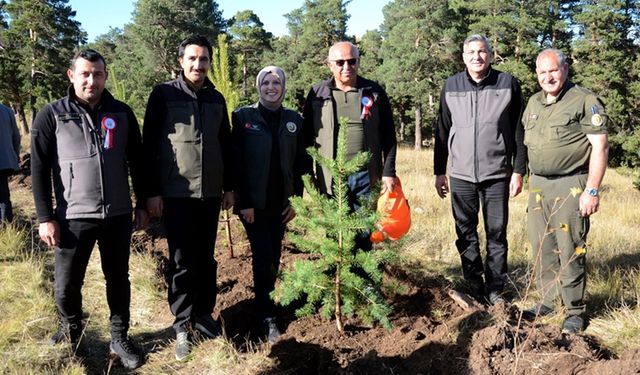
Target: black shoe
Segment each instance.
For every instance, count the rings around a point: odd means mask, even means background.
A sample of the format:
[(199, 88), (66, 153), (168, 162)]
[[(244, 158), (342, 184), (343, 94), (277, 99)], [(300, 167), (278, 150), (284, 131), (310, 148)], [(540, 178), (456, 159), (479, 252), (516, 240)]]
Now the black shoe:
[(553, 308), (547, 306), (541, 303), (539, 303), (534, 306), (530, 308), (526, 309), (522, 311), (522, 318), (529, 321), (532, 321), (539, 317), (553, 314), (555, 312)]
[(204, 336), (209, 339), (213, 339), (221, 335), (221, 329), (219, 324), (209, 315), (203, 315), (194, 318), (194, 328)]
[(466, 288), (463, 289), (464, 290), (466, 289), (467, 293), (477, 301), (481, 303), (486, 299), (486, 291), (484, 283), (482, 280), (478, 281), (472, 280), (466, 280)]
[(111, 353), (117, 355), (125, 368), (130, 369), (134, 369), (139, 367), (142, 363), (143, 359), (139, 349), (138, 349), (127, 335), (123, 338), (119, 338), (113, 339), (110, 344), (110, 349)]
[(175, 355), (176, 360), (181, 361), (185, 360), (191, 353), (191, 343), (188, 332), (177, 332), (176, 336), (176, 340)]
[(274, 344), (281, 335), (281, 333), (278, 328), (276, 324), (275, 318), (271, 317), (264, 319), (263, 324), (267, 339), (269, 343)]
[(572, 334), (580, 332), (584, 329), (584, 321), (582, 317), (578, 315), (569, 315), (565, 320), (562, 327), (562, 333), (568, 334)]
[(489, 304), (493, 306), (500, 304), (505, 304), (506, 302), (505, 298), (503, 297), (502, 292), (496, 291), (490, 291), (487, 296), (486, 299)]
[(82, 329), (80, 324), (72, 324), (60, 323), (59, 330), (48, 340), (48, 345), (53, 346), (60, 343), (67, 342), (71, 343), (75, 346), (79, 343), (82, 333)]

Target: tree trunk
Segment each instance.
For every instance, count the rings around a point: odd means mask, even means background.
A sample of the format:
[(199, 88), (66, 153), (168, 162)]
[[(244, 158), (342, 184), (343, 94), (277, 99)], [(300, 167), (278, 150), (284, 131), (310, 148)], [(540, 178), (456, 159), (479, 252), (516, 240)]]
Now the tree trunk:
[(420, 150), (422, 146), (422, 134), (421, 129), (422, 117), (422, 113), (421, 106), (419, 103), (416, 107), (415, 112), (415, 137), (414, 150)]
[(245, 99), (247, 98), (247, 83), (248, 71), (246, 59), (246, 51), (243, 51), (243, 68), (242, 89), (242, 98)]
[(400, 121), (400, 131), (399, 129), (400, 135), (400, 141), (404, 141), (405, 126), (406, 126), (404, 121), (401, 116)]
[[(335, 311), (335, 316), (337, 328), (340, 333), (343, 333), (344, 327), (342, 319), (341, 308), (341, 278), (340, 280), (341, 263), (339, 260), (336, 266), (335, 285), (335, 298), (336, 302)], [(342, 256), (343, 240), (342, 233), (338, 233), (338, 244), (340, 251), (340, 257)]]
[(27, 121), (25, 112), (22, 103), (15, 103), (14, 106), (15, 111), (20, 123), (23, 136), (24, 135), (29, 135), (30, 131), (29, 125)]

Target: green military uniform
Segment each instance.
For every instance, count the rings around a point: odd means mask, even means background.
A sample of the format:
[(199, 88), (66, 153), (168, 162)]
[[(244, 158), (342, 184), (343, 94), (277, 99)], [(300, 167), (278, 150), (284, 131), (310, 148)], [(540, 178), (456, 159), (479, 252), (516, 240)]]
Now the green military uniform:
[(591, 150), (591, 146), (586, 134), (605, 134), (608, 119), (601, 101), (592, 92), (567, 81), (560, 94), (553, 103), (547, 103), (545, 93), (541, 91), (531, 97), (522, 117), (525, 130), (524, 142), (528, 149), (528, 159), (531, 172), (528, 208), (528, 233), (532, 245), (542, 303), (551, 308), (560, 293), (568, 315), (578, 315), (584, 313), (585, 307), (583, 300), (585, 287), (585, 253), (586, 239), (589, 228), (589, 218), (580, 216), (579, 205), (580, 195), (586, 186)]

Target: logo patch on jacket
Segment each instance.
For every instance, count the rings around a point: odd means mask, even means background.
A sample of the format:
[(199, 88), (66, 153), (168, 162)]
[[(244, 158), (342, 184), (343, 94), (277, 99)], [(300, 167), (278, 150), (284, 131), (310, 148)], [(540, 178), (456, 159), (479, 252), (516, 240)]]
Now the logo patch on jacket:
[(261, 126), (256, 124), (245, 123), (244, 126), (245, 130), (254, 131), (259, 131), (261, 130)]
[(295, 133), (297, 129), (297, 125), (293, 122), (287, 122), (286, 125), (286, 129), (291, 133)]

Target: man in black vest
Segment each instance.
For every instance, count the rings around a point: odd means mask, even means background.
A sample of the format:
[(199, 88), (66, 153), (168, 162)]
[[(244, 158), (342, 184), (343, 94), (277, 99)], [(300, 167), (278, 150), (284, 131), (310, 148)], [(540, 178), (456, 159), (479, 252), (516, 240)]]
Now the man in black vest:
[[(141, 135), (137, 121), (130, 107), (114, 98), (104, 87), (108, 76), (105, 59), (97, 52), (88, 48), (75, 55), (67, 72), (71, 84), (67, 96), (44, 107), (38, 114), (32, 127), (31, 150), (31, 164), (34, 201), (39, 222), (39, 235), (46, 244), (55, 248), (55, 299), (61, 322), (60, 329), (50, 340), (51, 345), (65, 341), (78, 345), (82, 335), (82, 300), (81, 291), (86, 270), (94, 245), (98, 243), (103, 272), (105, 277), (107, 299), (110, 310), (111, 351), (119, 356), (124, 366), (131, 369), (138, 367), (143, 358), (128, 336), (130, 299), (130, 284), (128, 276), (128, 266), (132, 228), (132, 207), (128, 178), (130, 173), (136, 197), (135, 228), (141, 229), (146, 223), (144, 179), (142, 173)], [(52, 190), (57, 204), (53, 209)]]
[(179, 60), (182, 70), (177, 79), (156, 86), (149, 97), (144, 122), (144, 143), (150, 187), (150, 197), (147, 206), (151, 216), (163, 216), (170, 254), (170, 281), (168, 297), (171, 310), (175, 317), (173, 326), (176, 333), (176, 360), (187, 359), (191, 346), (190, 327), (208, 338), (215, 338), (221, 331), (211, 316), (216, 300), (216, 278), (217, 264), (214, 258), (214, 250), (218, 218), (221, 206), (225, 209), (231, 208), (234, 201), (231, 173), (230, 123), (225, 100), (206, 76), (211, 65), (212, 47), (205, 37), (196, 35), (183, 40), (178, 49)]

